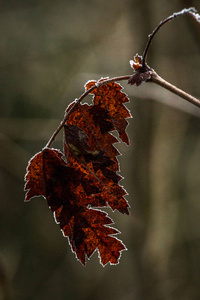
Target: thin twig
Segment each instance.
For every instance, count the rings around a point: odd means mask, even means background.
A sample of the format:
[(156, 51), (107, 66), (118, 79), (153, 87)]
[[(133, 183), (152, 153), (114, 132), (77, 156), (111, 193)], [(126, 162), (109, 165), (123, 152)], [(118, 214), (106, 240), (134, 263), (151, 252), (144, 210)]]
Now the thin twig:
[(173, 85), (168, 82), (162, 78), (154, 71), (152, 71), (152, 76), (150, 82), (153, 82), (161, 86), (175, 94), (188, 101), (198, 107), (200, 107), (200, 100), (199, 100), (196, 98), (187, 93)]
[(191, 8), (181, 10), (181, 11), (175, 13), (170, 16), (164, 20), (159, 23), (159, 24), (154, 30), (148, 37), (149, 37), (149, 39), (144, 50), (142, 57), (142, 64), (144, 68), (146, 64), (146, 59), (149, 48), (155, 35), (162, 26), (173, 19), (180, 16), (187, 14), (192, 15), (192, 17), (196, 17), (195, 18), (199, 23), (199, 16), (200, 15), (196, 14), (196, 9), (193, 7), (189, 7)]
[(57, 135), (63, 127), (65, 124), (70, 115), (76, 108), (79, 103), (89, 94), (96, 88), (100, 86), (104, 85), (111, 82), (118, 81), (127, 80), (132, 76), (130, 75), (125, 75), (123, 76), (115, 77), (103, 80), (104, 81), (99, 81), (93, 86), (82, 94), (79, 98), (75, 100), (74, 104), (70, 109), (65, 115), (63, 119), (58, 127), (49, 140), (45, 147), (46, 148), (50, 147), (52, 143), (55, 139)]

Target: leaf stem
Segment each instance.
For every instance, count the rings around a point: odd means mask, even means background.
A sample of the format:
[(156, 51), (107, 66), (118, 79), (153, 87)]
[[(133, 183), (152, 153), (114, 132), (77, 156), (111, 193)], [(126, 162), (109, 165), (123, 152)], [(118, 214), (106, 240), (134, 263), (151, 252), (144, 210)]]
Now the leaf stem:
[(74, 105), (69, 109), (71, 110), (67, 111), (63, 119), (58, 127), (49, 140), (45, 147), (45, 148), (49, 148), (55, 139), (58, 134), (65, 124), (70, 115), (76, 108), (79, 103), (89, 94), (96, 88), (100, 86), (104, 85), (111, 82), (118, 81), (127, 80), (132, 76), (130, 75), (125, 75), (123, 76), (115, 77), (106, 79), (102, 81), (97, 81), (97, 83), (89, 89), (84, 92), (79, 98), (75, 100)]
[(187, 93), (173, 85), (168, 82), (162, 78), (153, 70), (152, 71), (152, 75), (150, 81), (151, 82), (153, 82), (163, 87), (168, 90), (184, 99), (198, 107), (200, 107), (200, 100), (199, 100), (196, 98)]

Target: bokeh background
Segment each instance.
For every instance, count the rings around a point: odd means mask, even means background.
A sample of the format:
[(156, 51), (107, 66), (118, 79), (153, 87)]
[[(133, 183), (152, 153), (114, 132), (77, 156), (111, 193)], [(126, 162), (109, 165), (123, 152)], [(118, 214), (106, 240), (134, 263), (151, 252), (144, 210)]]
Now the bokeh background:
[[(200, 110), (192, 105), (163, 89), (150, 83), (137, 87), (131, 87), (124, 82), (125, 92), (129, 94), (130, 100), (128, 107), (133, 115), (128, 130), (131, 141), (130, 147), (119, 143), (118, 148), (124, 155), (119, 157), (122, 174), (125, 178), (122, 183), (129, 193), (127, 198), (131, 206), (131, 216), (126, 216), (108, 211), (116, 226), (122, 233), (120, 237), (129, 250), (123, 252), (119, 265), (102, 267), (95, 252), (85, 268), (78, 262), (54, 221), (52, 214), (43, 198), (36, 198), (30, 202), (24, 204), (24, 176), (28, 160), (44, 147), (61, 120), (66, 106), (83, 92), (85, 82), (90, 79), (98, 79), (102, 76), (118, 76), (132, 73), (128, 62), (137, 53), (142, 54), (148, 36), (161, 20), (185, 7), (195, 6), (200, 13), (200, 1), (172, 0), (153, 0), (149, 1), (139, 0), (55, 0), (16, 0), (0, 0), (0, 179), (0, 300), (33, 300), (52, 299), (67, 300), (148, 300), (200, 300)], [(169, 22), (157, 35), (152, 44), (148, 57), (148, 64), (167, 80), (195, 96), (200, 98), (200, 26), (189, 15)], [(62, 133), (52, 146), (62, 149)]]

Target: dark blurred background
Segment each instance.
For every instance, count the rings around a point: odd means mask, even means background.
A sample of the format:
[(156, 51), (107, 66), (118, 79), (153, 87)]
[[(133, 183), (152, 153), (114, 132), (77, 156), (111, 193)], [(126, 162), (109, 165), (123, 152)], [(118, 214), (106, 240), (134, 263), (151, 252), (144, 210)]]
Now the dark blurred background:
[[(128, 200), (131, 206), (131, 216), (126, 216), (108, 211), (116, 226), (122, 233), (119, 237), (126, 244), (128, 251), (123, 252), (119, 265), (102, 267), (95, 252), (85, 269), (77, 260), (54, 220), (44, 198), (36, 198), (28, 203), (24, 203), (24, 176), (28, 160), (45, 146), (51, 135), (61, 121), (67, 105), (83, 92), (85, 82), (90, 79), (98, 79), (102, 76), (118, 76), (132, 73), (128, 62), (138, 52), (142, 54), (148, 36), (161, 20), (185, 7), (195, 6), (200, 12), (200, 2), (181, 0), (168, 1), (120, 0), (64, 0), (17, 1), (11, 0), (1, 0), (0, 5), (0, 129), (0, 290), (0, 300), (40, 300), (44, 299), (75, 300), (158, 300), (196, 300), (200, 298), (200, 110), (192, 105), (165, 90), (150, 83), (137, 87), (130, 87), (124, 82), (125, 92), (129, 93), (130, 101), (128, 105), (133, 115), (128, 130), (131, 141), (130, 147), (119, 143), (118, 148), (123, 154), (120, 158), (122, 175), (126, 178), (121, 182), (129, 193)], [(200, 26), (189, 15), (169, 22), (157, 35), (152, 44), (148, 57), (148, 64), (156, 70), (160, 76), (200, 99)], [(62, 133), (52, 147), (62, 149)]]

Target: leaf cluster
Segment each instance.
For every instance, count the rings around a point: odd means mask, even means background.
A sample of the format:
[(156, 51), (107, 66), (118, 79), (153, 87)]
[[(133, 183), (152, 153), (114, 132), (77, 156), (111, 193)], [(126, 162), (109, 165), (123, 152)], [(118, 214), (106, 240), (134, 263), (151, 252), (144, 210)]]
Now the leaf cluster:
[[(68, 238), (72, 250), (76, 255), (77, 259), (84, 265), (94, 252), (98, 249), (100, 260), (102, 265), (118, 263), (121, 251), (126, 249), (123, 243), (114, 236), (120, 232), (111, 226), (113, 222), (109, 215), (98, 208), (109, 206), (113, 211), (117, 210), (122, 213), (129, 214), (128, 208), (129, 206), (125, 198), (126, 192), (119, 182), (122, 178), (118, 173), (119, 169), (119, 163), (117, 157), (119, 153), (114, 144), (119, 141), (116, 137), (112, 135), (111, 131), (117, 131), (121, 140), (129, 145), (129, 140), (126, 130), (128, 123), (126, 119), (131, 117), (130, 111), (123, 104), (129, 101), (126, 94), (121, 91), (122, 87), (118, 83), (112, 82), (99, 86), (96, 81), (89, 81), (85, 87), (88, 91), (93, 85), (97, 87), (92, 91), (93, 97), (93, 102), (91, 105), (72, 102), (66, 110), (66, 115), (75, 106), (66, 121), (64, 127), (63, 143), (64, 153), (59, 150), (46, 147), (40, 152), (35, 155), (30, 161), (27, 169), (25, 190), (27, 190), (26, 201), (34, 197), (42, 195), (47, 200), (47, 204), (54, 213), (55, 221), (59, 224), (64, 236)], [(101, 79), (101, 82), (106, 79)]]

